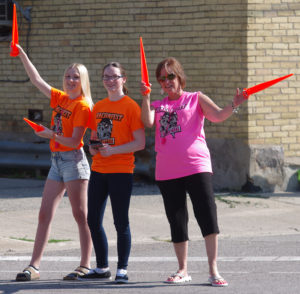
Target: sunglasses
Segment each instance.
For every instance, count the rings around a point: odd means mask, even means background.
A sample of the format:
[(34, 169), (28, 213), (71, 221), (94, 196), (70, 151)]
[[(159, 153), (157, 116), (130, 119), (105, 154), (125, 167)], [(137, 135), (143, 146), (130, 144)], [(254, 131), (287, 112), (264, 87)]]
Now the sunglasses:
[(169, 74), (166, 76), (162, 76), (158, 78), (160, 79), (157, 79), (161, 82), (164, 82), (166, 79), (172, 81), (170, 80), (174, 80), (176, 77), (177, 76), (173, 73)]

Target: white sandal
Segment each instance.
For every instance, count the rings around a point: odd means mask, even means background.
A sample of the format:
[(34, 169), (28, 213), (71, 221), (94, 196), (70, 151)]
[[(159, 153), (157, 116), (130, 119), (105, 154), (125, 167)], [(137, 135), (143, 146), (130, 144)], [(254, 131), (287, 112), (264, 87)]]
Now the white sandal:
[(217, 287), (224, 287), (228, 286), (228, 283), (223, 277), (219, 276), (213, 276), (209, 277), (208, 281), (212, 286)]
[(181, 273), (176, 272), (176, 273), (173, 274), (169, 277), (168, 278), (165, 282), (165, 283), (174, 284), (189, 282), (192, 280), (191, 276), (187, 275), (185, 276)]

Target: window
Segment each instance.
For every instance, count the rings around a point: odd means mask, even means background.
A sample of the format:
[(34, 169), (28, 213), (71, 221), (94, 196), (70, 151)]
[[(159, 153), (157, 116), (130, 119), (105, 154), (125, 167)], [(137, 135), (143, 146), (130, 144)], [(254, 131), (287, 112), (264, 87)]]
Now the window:
[(13, 5), (12, 0), (0, 0), (0, 41), (8, 41), (11, 39), (12, 19), (13, 9)]

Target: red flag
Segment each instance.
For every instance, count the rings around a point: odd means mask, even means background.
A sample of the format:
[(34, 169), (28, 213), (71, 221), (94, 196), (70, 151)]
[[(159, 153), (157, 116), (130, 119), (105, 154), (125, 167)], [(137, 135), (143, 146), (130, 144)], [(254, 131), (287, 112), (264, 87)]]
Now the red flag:
[(251, 95), (258, 92), (263, 90), (285, 79), (293, 75), (294, 74), (291, 74), (278, 78), (272, 80), (259, 84), (247, 89), (244, 89), (243, 92), (244, 97), (248, 99), (250, 95)]
[[(143, 46), (142, 37), (140, 37), (140, 53), (141, 71), (141, 77), (142, 81), (146, 83), (146, 86), (150, 87), (148, 73), (146, 61), (144, 50)], [(150, 89), (146, 89), (148, 90), (144, 92), (143, 95), (146, 95), (150, 93), (151, 91)]]
[(18, 43), (18, 30), (17, 17), (16, 10), (16, 6), (14, 3), (13, 8), (13, 16), (12, 33), (12, 38), (11, 47), (10, 56), (15, 57), (19, 55), (19, 50), (16, 46)]
[(23, 118), (26, 123), (27, 121), (27, 124), (37, 132), (43, 131), (44, 129), (44, 127), (37, 124), (26, 118)]

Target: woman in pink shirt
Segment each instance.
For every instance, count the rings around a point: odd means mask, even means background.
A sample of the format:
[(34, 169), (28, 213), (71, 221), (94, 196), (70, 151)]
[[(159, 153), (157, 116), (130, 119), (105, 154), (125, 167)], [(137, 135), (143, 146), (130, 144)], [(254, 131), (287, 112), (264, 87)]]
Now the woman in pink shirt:
[[(150, 128), (156, 126), (155, 140), (156, 162), (156, 170), (155, 177), (163, 198), (166, 214), (170, 225), (172, 239), (179, 266), (178, 270), (165, 281), (169, 283), (180, 283), (192, 281), (187, 271), (188, 233), (187, 227), (188, 219), (188, 214), (186, 202), (186, 194), (188, 191), (193, 207), (194, 213), (205, 241), (209, 267), (209, 281), (212, 286), (224, 287), (228, 285), (225, 279), (219, 274), (217, 266), (218, 236), (219, 231), (217, 219), (217, 214), (212, 185), (212, 171), (210, 153), (206, 144), (204, 129), (204, 117), (213, 122), (221, 122), (228, 119), (245, 98), (238, 88), (235, 96), (230, 104), (222, 109), (215, 104), (210, 98), (200, 92), (185, 92), (186, 78), (181, 64), (174, 58), (167, 58), (158, 64), (156, 71), (156, 78), (162, 89), (168, 95), (163, 99), (150, 103), (150, 94), (143, 95), (142, 112), (142, 118), (144, 125)], [(141, 93), (146, 93), (147, 87), (142, 81), (141, 86)]]

